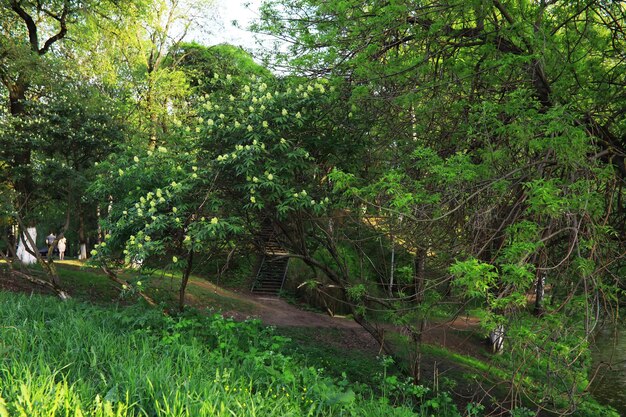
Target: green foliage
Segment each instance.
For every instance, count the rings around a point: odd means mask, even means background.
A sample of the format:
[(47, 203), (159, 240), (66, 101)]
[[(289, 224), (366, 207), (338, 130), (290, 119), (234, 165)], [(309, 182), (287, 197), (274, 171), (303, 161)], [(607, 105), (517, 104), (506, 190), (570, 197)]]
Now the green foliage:
[(201, 134), (203, 138), (200, 145), (204, 151), (213, 157), (223, 171), (222, 180), (246, 202), (243, 208), (260, 210), (265, 207), (273, 209), (282, 217), (295, 210), (307, 209), (317, 213), (322, 213), (329, 201), (322, 193), (323, 188), (319, 182), (319, 174), (314, 156), (332, 137), (327, 138), (324, 132), (311, 133), (309, 128), (323, 122), (324, 112), (335, 96), (328, 91), (334, 89), (324, 80), (273, 86), (253, 77), (252, 82), (245, 85), (239, 95), (230, 95), (228, 102), (214, 101), (212, 96), (202, 100), (199, 112), (202, 122)]
[(482, 297), (487, 298), (489, 293), (497, 282), (498, 274), (493, 265), (487, 263), (481, 262), (476, 259), (470, 259), (465, 261), (457, 261), (450, 269), (451, 273), (456, 276), (455, 285), (462, 287), (468, 297)]
[(562, 214), (565, 202), (559, 196), (561, 190), (556, 179), (550, 181), (546, 181), (543, 179), (538, 179), (526, 184), (529, 191), (528, 204), (528, 209), (530, 213), (540, 213), (555, 217)]
[(340, 329), (332, 328), (284, 327), (278, 327), (275, 332), (289, 339), (283, 347), (283, 353), (296, 357), (304, 364), (320, 368), (333, 377), (349, 380), (352, 387), (356, 389), (359, 385), (363, 385), (362, 390), (367, 386), (378, 392), (379, 379), (372, 377), (383, 373), (382, 363), (369, 353), (356, 349), (347, 349), (338, 342), (342, 338)]
[[(240, 245), (246, 248), (264, 217), (281, 223), (295, 250), (323, 269), (361, 317), (372, 307), (417, 336), (418, 323), (439, 311), (432, 307), (442, 299), (459, 307), (468, 301), (482, 310), (482, 326), (488, 330), (507, 325), (507, 345), (526, 353), (525, 339), (552, 350), (541, 353), (540, 366), (563, 369), (563, 383), (543, 390), (555, 405), (572, 407), (557, 391), (576, 392), (586, 368), (587, 336), (582, 326), (599, 313), (582, 307), (619, 302), (623, 262), (624, 101), (623, 2), (532, 2), (430, 1), (274, 0), (265, 2), (257, 28), (294, 41), (276, 60), (291, 65), (296, 76), (275, 77), (240, 49), (225, 45), (211, 47), (174, 41), (171, 30), (194, 19), (179, 13), (177, 2), (33, 2), (18, 0), (0, 3), (0, 81), (12, 114), (0, 114), (0, 206), (3, 226), (13, 222), (18, 209), (27, 210), (25, 220), (54, 224), (62, 209), (49, 207), (68, 200), (67, 208), (103, 213), (104, 241), (92, 251), (96, 263), (109, 266), (142, 266), (141, 281), (155, 268), (177, 273), (190, 266), (195, 253), (212, 265)], [(537, 299), (537, 312), (556, 316), (558, 320), (525, 318), (529, 293), (546, 278), (547, 299)], [(321, 404), (354, 410), (355, 393), (330, 387)], [(111, 387), (101, 398), (124, 398), (117, 388)], [(71, 383), (57, 387), (70, 399)], [(195, 333), (194, 324), (185, 322), (181, 329)], [(407, 390), (389, 376), (393, 389)], [(63, 42), (67, 29), (74, 42)], [(438, 407), (448, 400), (433, 398)]]
[(196, 116), (187, 126), (180, 123), (171, 130), (172, 147), (160, 146), (151, 151), (130, 146), (98, 165), (99, 177), (91, 186), (91, 193), (101, 199), (111, 196), (114, 203), (104, 228), (109, 231), (104, 240), (92, 253), (98, 262), (115, 263), (122, 258), (127, 265), (134, 264), (180, 269), (185, 266), (191, 254), (200, 252), (210, 256), (233, 247), (235, 238), (256, 228), (255, 219), (248, 214), (270, 208), (280, 216), (300, 209), (322, 214), (330, 202), (317, 178), (317, 168), (308, 149), (319, 145), (311, 135), (303, 130), (307, 126), (319, 122), (323, 108), (334, 97), (327, 92), (334, 88), (325, 81), (271, 86), (259, 79), (224, 98), (224, 89), (241, 81), (225, 73), (221, 78), (216, 74), (215, 79), (225, 79), (214, 95), (198, 96)]
[[(114, 100), (94, 87), (82, 86), (75, 80), (71, 80), (67, 83), (45, 93), (46, 104), (31, 103), (28, 116), (14, 116), (5, 111), (0, 112), (0, 145), (4, 150), (0, 157), (0, 162), (14, 168), (4, 171), (1, 180), (14, 182), (27, 177), (33, 176), (38, 185), (37, 190), (41, 195), (48, 191), (49, 197), (58, 198), (71, 187), (78, 193), (82, 193), (88, 168), (112, 152), (124, 136), (124, 128), (120, 120), (120, 114)], [(35, 166), (15, 166), (15, 157), (29, 147), (34, 148), (33, 161)]]
[(606, 407), (600, 406), (584, 392), (588, 389), (588, 374), (591, 361), (589, 345), (584, 329), (575, 325), (583, 320), (584, 314), (578, 313), (567, 315), (554, 312), (544, 317), (542, 322), (538, 323), (530, 316), (522, 315), (515, 321), (510, 323), (509, 331), (510, 335), (509, 342), (515, 344), (509, 353), (505, 352), (503, 356), (496, 359), (497, 366), (506, 369), (524, 369), (517, 374), (516, 386), (532, 397), (538, 399), (548, 407), (556, 409), (571, 407), (577, 409), (575, 415), (585, 416), (600, 415), (615, 415)]
[[(2, 317), (0, 349), (6, 359), (0, 367), (0, 396), (4, 414), (13, 415), (48, 416), (60, 413), (89, 416), (134, 416), (145, 415), (166, 416), (253, 415), (282, 416), (291, 414), (316, 416), (367, 415), (411, 416), (416, 414), (406, 407), (391, 407), (365, 393), (356, 392), (347, 386), (348, 382), (328, 377), (314, 366), (304, 366), (279, 351), (287, 340), (255, 321), (239, 323), (217, 316), (188, 315), (179, 317), (163, 317), (156, 311), (137, 309), (111, 310), (70, 302), (64, 303), (48, 298), (18, 296), (0, 293), (0, 303), (3, 311), (11, 311)], [(29, 348), (36, 339), (38, 348), (35, 352)], [(66, 338), (66, 334), (81, 334), (80, 338)]]
[(186, 75), (187, 80), (196, 97), (214, 93), (220, 94), (226, 97), (231, 94), (238, 94), (253, 76), (268, 79), (272, 78), (270, 71), (255, 62), (249, 54), (242, 49), (228, 44), (223, 44), (207, 47), (197, 43), (181, 43), (171, 53), (173, 60), (177, 60), (180, 68)]
[[(598, 16), (624, 16), (623, 4), (560, 5), (537, 2), (413, 2), (303, 1), (295, 3), (277, 0), (265, 4), (259, 28), (297, 40), (283, 60), (302, 73), (328, 73), (351, 81), (344, 91), (355, 120), (368, 122), (360, 124), (369, 152), (361, 168), (337, 168), (330, 174), (340, 200), (356, 217), (371, 218), (380, 234), (393, 235), (411, 252), (424, 247), (429, 254), (427, 262), (451, 273), (458, 302), (470, 300), (485, 309), (482, 324), (488, 330), (503, 326), (517, 329), (535, 283), (547, 282), (549, 294), (536, 311), (561, 309), (571, 315), (597, 300), (608, 276), (618, 277), (614, 260), (622, 258), (617, 239), (605, 239), (608, 224), (623, 224), (622, 184), (625, 172), (622, 161), (624, 126), (617, 121), (624, 95), (614, 77), (624, 80), (623, 42), (611, 43), (622, 30), (615, 30), (617, 19)], [(567, 348), (582, 354), (573, 362), (585, 369), (580, 340), (565, 337)], [(421, 309), (408, 303), (394, 302), (394, 310)], [(514, 332), (510, 345), (515, 350), (523, 336)], [(582, 331), (580, 322), (569, 322), (571, 334)], [(347, 286), (363, 298), (359, 281)], [(546, 336), (551, 331), (541, 326), (532, 328)], [(577, 385), (576, 377), (567, 378), (567, 383)], [(560, 358), (546, 355), (557, 366)], [(616, 200), (622, 213), (615, 216)]]
[(352, 286), (347, 289), (347, 293), (351, 300), (357, 302), (361, 300), (366, 293), (366, 289), (364, 285), (362, 284), (358, 284), (353, 286)]

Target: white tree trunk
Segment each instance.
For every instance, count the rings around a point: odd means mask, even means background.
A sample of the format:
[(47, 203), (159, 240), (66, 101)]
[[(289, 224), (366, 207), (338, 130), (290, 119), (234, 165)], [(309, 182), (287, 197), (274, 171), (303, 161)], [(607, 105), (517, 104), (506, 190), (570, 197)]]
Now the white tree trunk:
[(504, 345), (504, 341), (505, 331), (503, 325), (499, 325), (489, 334), (489, 341), (493, 354), (501, 354), (503, 350)]
[(83, 260), (87, 259), (87, 247), (86, 243), (80, 243), (80, 249), (79, 256), (79, 260)]
[(16, 255), (19, 260), (25, 265), (29, 265), (33, 264), (37, 262), (37, 258), (26, 249), (29, 248), (33, 253), (37, 253), (37, 248), (31, 246), (29, 239), (26, 235), (30, 236), (33, 243), (36, 243), (37, 232), (35, 227), (30, 227), (23, 231), (20, 235)]

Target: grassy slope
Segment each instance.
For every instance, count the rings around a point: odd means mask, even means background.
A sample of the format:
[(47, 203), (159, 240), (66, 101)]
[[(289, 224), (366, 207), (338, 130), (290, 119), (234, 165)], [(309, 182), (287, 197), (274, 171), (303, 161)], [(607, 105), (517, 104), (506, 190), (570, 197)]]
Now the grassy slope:
[[(110, 302), (129, 301), (133, 298), (131, 294), (120, 294), (118, 287), (99, 270), (86, 268), (80, 261), (64, 261), (55, 263), (64, 287), (69, 289), (72, 295), (77, 298), (89, 300), (93, 302), (109, 304)], [(187, 291), (187, 298), (193, 306), (223, 311), (235, 310), (244, 313), (250, 313), (254, 310), (250, 304), (236, 296), (233, 292), (216, 286), (198, 276), (192, 275), (189, 281)], [(166, 271), (155, 271), (149, 275), (139, 275), (132, 271), (121, 274), (123, 278), (134, 284), (141, 282), (147, 293), (157, 301), (167, 305), (176, 305), (180, 276)]]
[(391, 408), (384, 400), (368, 398), (367, 391), (355, 392), (340, 381), (329, 377), (315, 367), (307, 366), (279, 352), (284, 340), (256, 322), (236, 323), (220, 316), (171, 318), (163, 316), (157, 312), (136, 307), (119, 309), (100, 307), (73, 301), (63, 303), (51, 297), (17, 295), (0, 291), (0, 416), (55, 416), (59, 415), (120, 416), (309, 416), (414, 416), (413, 412), (403, 407)]
[[(357, 351), (348, 352), (320, 342), (320, 329), (295, 329), (275, 329), (276, 334), (282, 334), (290, 337), (291, 341), (283, 341), (272, 347), (272, 351), (281, 352), (281, 356), (289, 352), (290, 360), (298, 363), (297, 369), (312, 369), (335, 378), (334, 385), (339, 384), (339, 390), (350, 381), (360, 381), (367, 385), (360, 386), (362, 391), (372, 390), (366, 386), (373, 387), (377, 394), (385, 393), (383, 402), (399, 404), (411, 396), (410, 389), (406, 385), (391, 378), (373, 377), (373, 375), (382, 375), (385, 371), (380, 362), (370, 355)], [(433, 346), (425, 346), (424, 357), (427, 362), (446, 363), (453, 366), (447, 369), (444, 378), (436, 382), (441, 389), (467, 388), (479, 381), (503, 381), (507, 379), (505, 370), (486, 362), (481, 358), (463, 355)], [(130, 304), (130, 298), (121, 299), (118, 291), (104, 275), (95, 270), (80, 269), (80, 264), (66, 263), (58, 266), (65, 287), (72, 288), (72, 293), (76, 297), (110, 305), (112, 301)], [(253, 313), (253, 306), (235, 294), (213, 285), (198, 277), (191, 277), (189, 289), (190, 297), (199, 306), (208, 306), (215, 311), (226, 310)], [(166, 303), (173, 303), (172, 291), (177, 289), (178, 277), (159, 271), (149, 276), (140, 277), (129, 274), (124, 277), (134, 282), (142, 280), (149, 283), (149, 290), (154, 297)], [(132, 309), (125, 309), (122, 314), (119, 309), (114, 311), (104, 310), (101, 314), (134, 317), (138, 314)], [(112, 391), (96, 392), (103, 399), (108, 394), (119, 396), (122, 388), (117, 388)], [(178, 337), (187, 336), (189, 328), (173, 331)], [(426, 392), (420, 392), (417, 397), (433, 399), (433, 395)], [(149, 415), (183, 415), (173, 411), (163, 414), (153, 413)], [(423, 411), (431, 407), (427, 401), (422, 404)], [(449, 406), (449, 415), (457, 414)], [(334, 338), (338, 335), (328, 334), (326, 338)], [(273, 396), (278, 394), (273, 394), (267, 400), (277, 400)], [(312, 415), (324, 415), (314, 410)], [(290, 415), (302, 415), (292, 411)], [(142, 312), (139, 316), (153, 313)], [(441, 402), (441, 397), (433, 400)], [(157, 359), (160, 364), (164, 359)], [(132, 361), (127, 365), (132, 368)], [(440, 411), (437, 415), (445, 415)], [(332, 329), (325, 330), (332, 333)], [(297, 374), (297, 370), (290, 373)]]

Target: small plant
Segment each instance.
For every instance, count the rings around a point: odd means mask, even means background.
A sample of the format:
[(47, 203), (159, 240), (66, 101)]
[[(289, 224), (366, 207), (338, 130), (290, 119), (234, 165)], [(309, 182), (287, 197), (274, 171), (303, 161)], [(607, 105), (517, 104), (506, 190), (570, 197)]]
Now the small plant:
[(466, 414), (465, 412), (466, 417), (477, 417), (481, 416), (484, 411), (485, 407), (482, 404), (470, 403), (466, 405)]

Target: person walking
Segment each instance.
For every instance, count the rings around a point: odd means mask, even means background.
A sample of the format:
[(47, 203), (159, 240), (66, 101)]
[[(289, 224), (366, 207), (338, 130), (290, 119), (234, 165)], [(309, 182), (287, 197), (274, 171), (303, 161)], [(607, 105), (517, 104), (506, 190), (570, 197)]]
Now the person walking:
[(46, 237), (46, 242), (48, 246), (49, 247), (51, 247), (53, 245), (56, 238), (56, 234), (55, 236), (53, 232), (49, 232), (51, 233)]
[(58, 241), (57, 246), (59, 253), (59, 258), (60, 260), (64, 260), (64, 253), (66, 249), (66, 239), (63, 235)]

